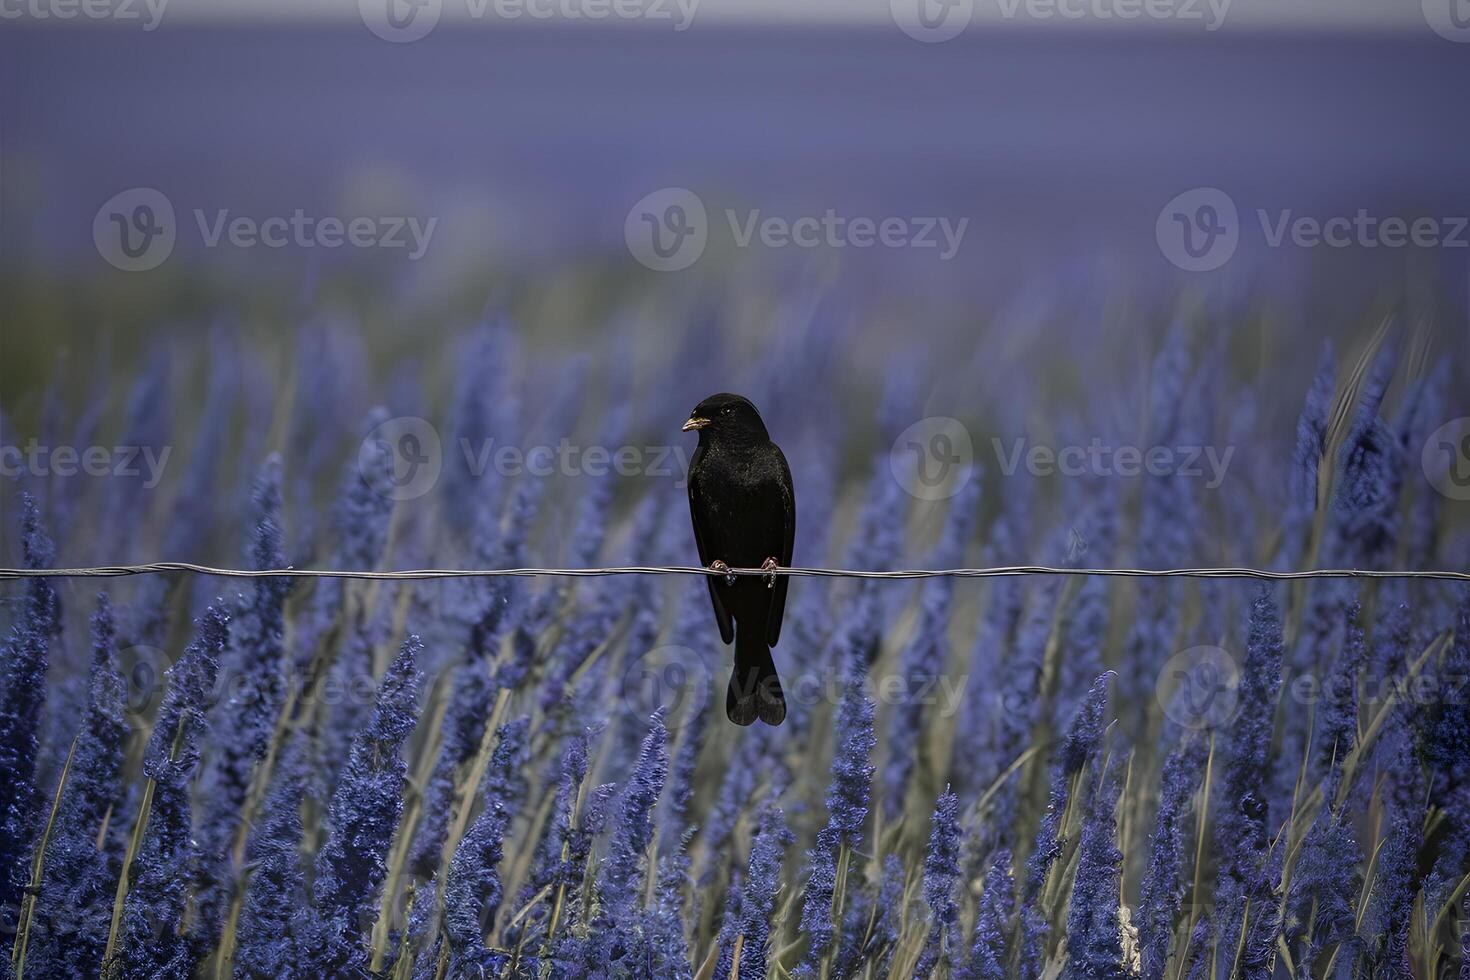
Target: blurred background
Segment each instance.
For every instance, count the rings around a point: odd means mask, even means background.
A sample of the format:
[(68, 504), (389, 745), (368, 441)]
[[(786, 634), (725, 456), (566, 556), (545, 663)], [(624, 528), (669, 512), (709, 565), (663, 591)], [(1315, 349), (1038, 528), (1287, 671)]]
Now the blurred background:
[[(285, 449), (291, 428), (285, 391), (314, 357), (331, 362), (332, 462), (351, 458), (368, 407), (437, 420), (447, 412), (462, 332), (489, 316), (504, 316), (526, 357), (531, 401), (578, 364), (588, 388), (623, 407), (638, 438), (668, 444), (685, 408), (711, 390), (789, 387), (844, 416), (838, 455), (861, 469), (874, 449), (873, 407), (899, 367), (917, 390), (914, 416), (962, 419), (993, 474), (992, 443), (1079, 425), (1079, 437), (1144, 442), (1147, 371), (1173, 326), (1213, 365), (1211, 443), (1238, 445), (1229, 487), (1240, 493), (1280, 492), (1300, 407), (1325, 345), (1350, 366), (1387, 323), (1396, 392), (1434, 367), (1464, 377), (1470, 305), (1470, 131), (1461, 123), (1470, 57), (1463, 0), (1153, 0), (806, 0), (384, 0), (247, 3), (224, 0), (6, 0), (0, 27), (0, 413), (10, 447), (90, 416), (96, 443), (122, 442), (130, 385), (149, 370), (166, 375), (175, 437), (191, 429), (215, 379), (228, 374), (248, 399), (258, 449)], [(789, 350), (813, 336), (824, 351), (818, 376), (793, 379)], [(606, 410), (579, 411), (565, 435), (592, 442)], [(173, 498), (183, 477), (182, 454), (146, 492)], [(141, 544), (132, 559), (166, 557)]]

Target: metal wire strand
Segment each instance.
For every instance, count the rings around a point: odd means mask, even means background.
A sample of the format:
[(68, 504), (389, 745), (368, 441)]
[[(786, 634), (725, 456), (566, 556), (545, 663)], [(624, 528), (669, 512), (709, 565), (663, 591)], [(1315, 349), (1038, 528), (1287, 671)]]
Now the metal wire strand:
[(1470, 572), (1438, 570), (1317, 569), (1281, 571), (1236, 567), (1154, 569), (1035, 566), (1001, 566), (982, 568), (916, 569), (885, 571), (794, 567), (768, 571), (756, 568), (732, 568), (726, 571), (693, 566), (632, 566), (589, 568), (431, 569), (387, 570), (330, 570), (289, 568), (265, 570), (222, 568), (187, 562), (155, 562), (142, 564), (68, 568), (30, 569), (0, 568), (0, 580), (31, 578), (104, 578), (175, 572), (186, 572), (211, 576), (247, 578), (276, 577), (387, 580), (419, 580), (496, 577), (596, 577), (631, 574), (643, 575), (770, 576), (883, 579), (984, 578), (1042, 575), (1147, 578), (1181, 577), (1185, 578), (1287, 580), (1343, 578), (1470, 581)]

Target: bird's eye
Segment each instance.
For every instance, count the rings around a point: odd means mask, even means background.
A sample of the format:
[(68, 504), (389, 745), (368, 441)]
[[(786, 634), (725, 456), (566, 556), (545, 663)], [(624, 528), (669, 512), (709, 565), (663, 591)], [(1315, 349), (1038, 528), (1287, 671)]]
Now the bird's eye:
[(733, 413), (733, 408), (729, 407), (725, 407), (727, 408), (722, 409), (722, 414), (729, 415)]

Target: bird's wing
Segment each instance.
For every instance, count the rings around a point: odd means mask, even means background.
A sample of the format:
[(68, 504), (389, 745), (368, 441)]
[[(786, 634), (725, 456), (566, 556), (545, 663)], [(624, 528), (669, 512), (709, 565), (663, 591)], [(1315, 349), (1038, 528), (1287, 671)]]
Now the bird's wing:
[[(694, 464), (700, 452), (696, 450), (695, 460), (691, 461), (688, 482), (688, 490), (693, 530), (701, 565), (707, 569), (714, 559), (709, 554), (701, 528), (701, 515), (703, 508)], [(722, 642), (728, 645), (734, 641), (734, 626), (731, 615), (725, 606), (718, 591), (717, 576), (705, 576)]]
[[(795, 514), (794, 487), (789, 468), (783, 453), (773, 443), (780, 466), (780, 489), (783, 511), (783, 539), (779, 565), (783, 568), (791, 567), (794, 550)], [(779, 640), (790, 576), (780, 575), (776, 579), (772, 592), (771, 603), (767, 619), (767, 644), (773, 648)]]

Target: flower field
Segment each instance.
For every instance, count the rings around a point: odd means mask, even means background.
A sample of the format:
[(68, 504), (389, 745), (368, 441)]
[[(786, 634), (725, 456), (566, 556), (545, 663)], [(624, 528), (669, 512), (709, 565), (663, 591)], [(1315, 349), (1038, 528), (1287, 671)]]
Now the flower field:
[[(736, 728), (719, 704), (729, 669), (703, 583), (691, 575), (471, 578), (422, 581), (164, 574), (108, 579), (27, 578), (2, 584), (0, 859), (11, 976), (30, 978), (924, 978), (1470, 978), (1470, 587), (1425, 579), (1254, 580), (1037, 575), (978, 579), (795, 578), (777, 658), (791, 709), (784, 726)], [(58, 456), (3, 485), (3, 565), (39, 568), (175, 559), (254, 569), (569, 568), (697, 565), (683, 485), (678, 427), (701, 396), (728, 386), (751, 395), (791, 462), (797, 493), (796, 565), (870, 570), (1040, 564), (1078, 568), (1207, 566), (1464, 570), (1470, 544), (1464, 517), (1421, 462), (1432, 433), (1466, 409), (1447, 358), (1422, 358), (1393, 332), (1356, 347), (1294, 350), (1300, 373), (1254, 363), (1186, 314), (1139, 343), (1136, 395), (1079, 392), (1043, 426), (958, 384), (930, 387), (931, 362), (837, 353), (822, 310), (795, 314), (744, 374), (719, 377), (701, 343), (739, 347), (739, 334), (704, 326), (652, 359), (617, 361), (627, 323), (591, 356), (577, 357), (498, 315), (454, 333), (430, 365), (376, 372), (350, 323), (314, 320), (282, 363), (233, 358), (232, 340), (141, 344), (127, 385), (68, 388), (27, 414), (16, 442), (136, 448), (134, 465), (68, 477)], [(1044, 436), (1049, 446), (1171, 448), (1171, 469), (1091, 453), (1080, 476), (1029, 452)], [(904, 467), (913, 428), (917, 450), (956, 468), (938, 491)]]

